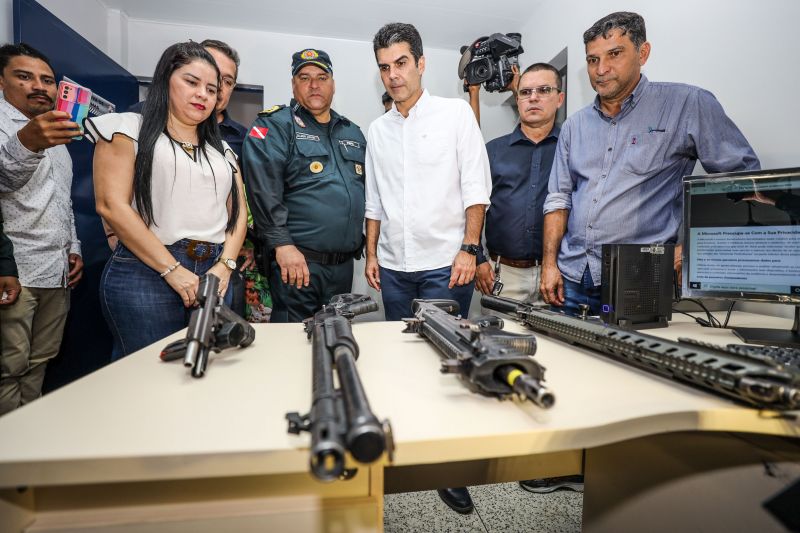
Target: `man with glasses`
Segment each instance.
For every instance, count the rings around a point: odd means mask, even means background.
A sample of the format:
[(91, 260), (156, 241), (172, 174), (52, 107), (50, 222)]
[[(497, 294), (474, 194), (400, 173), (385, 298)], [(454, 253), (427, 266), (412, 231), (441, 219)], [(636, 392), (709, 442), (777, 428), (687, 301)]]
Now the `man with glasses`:
[[(544, 300), (575, 315), (580, 304), (588, 304), (592, 315), (600, 313), (601, 246), (605, 243), (676, 243), (682, 218), (682, 177), (692, 172), (698, 158), (708, 173), (759, 169), (759, 161), (750, 145), (710, 91), (684, 84), (651, 82), (640, 72), (651, 51), (642, 17), (636, 13), (617, 12), (600, 19), (583, 35), (590, 83), (598, 94), (593, 103), (568, 118), (562, 126), (545, 204), (543, 260), (541, 290)], [(676, 269), (680, 264), (680, 247), (676, 246)]]
[[(490, 294), (497, 279), (502, 279), (502, 296), (537, 304), (543, 301), (539, 290), (542, 253), (543, 221), (543, 208), (560, 129), (555, 123), (556, 114), (564, 101), (561, 76), (556, 68), (546, 63), (535, 63), (527, 68), (509, 88), (515, 93), (520, 122), (512, 132), (487, 143), (492, 179), (491, 205), (486, 215), (485, 238), (491, 263), (480, 257), (476, 275), (476, 288), (485, 294)], [(562, 476), (553, 478), (522, 480), (519, 485), (528, 492), (545, 493), (560, 489), (583, 490), (583, 476)], [(478, 92), (475, 86), (470, 86), (470, 103), (473, 110), (479, 109)]]
[[(556, 68), (546, 63), (535, 63), (526, 69), (519, 78), (518, 86), (514, 87), (520, 122), (511, 133), (493, 140), (486, 144), (492, 179), (491, 205), (486, 215), (485, 238), (491, 262), (479, 260), (476, 275), (476, 288), (485, 294), (490, 294), (498, 273), (503, 281), (502, 295), (532, 303), (540, 300), (539, 285), (542, 250), (543, 206), (559, 133), (559, 127), (555, 125), (556, 112), (564, 104), (561, 76)], [(471, 100), (477, 99), (476, 91), (471, 91)]]

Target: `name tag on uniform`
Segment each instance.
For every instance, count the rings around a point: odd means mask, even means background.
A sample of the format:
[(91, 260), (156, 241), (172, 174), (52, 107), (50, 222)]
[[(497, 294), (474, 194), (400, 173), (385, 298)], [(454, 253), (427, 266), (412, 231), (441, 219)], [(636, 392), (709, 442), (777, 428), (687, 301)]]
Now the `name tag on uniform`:
[(320, 141), (320, 137), (316, 135), (313, 135), (301, 132), (296, 132), (296, 140), (306, 140), (319, 142)]
[(361, 148), (361, 144), (359, 142), (350, 140), (339, 140), (339, 144), (345, 147), (346, 150), (350, 147), (357, 149)]

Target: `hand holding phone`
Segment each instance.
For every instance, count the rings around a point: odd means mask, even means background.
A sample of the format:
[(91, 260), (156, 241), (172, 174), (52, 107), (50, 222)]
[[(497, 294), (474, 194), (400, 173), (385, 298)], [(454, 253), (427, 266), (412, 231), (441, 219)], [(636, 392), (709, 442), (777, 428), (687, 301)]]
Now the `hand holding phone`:
[(59, 82), (57, 97), (56, 110), (70, 113), (72, 121), (79, 125), (81, 136), (74, 137), (74, 139), (81, 139), (84, 132), (84, 127), (83, 122), (89, 112), (90, 103), (92, 94), (91, 90), (71, 82), (63, 81)]

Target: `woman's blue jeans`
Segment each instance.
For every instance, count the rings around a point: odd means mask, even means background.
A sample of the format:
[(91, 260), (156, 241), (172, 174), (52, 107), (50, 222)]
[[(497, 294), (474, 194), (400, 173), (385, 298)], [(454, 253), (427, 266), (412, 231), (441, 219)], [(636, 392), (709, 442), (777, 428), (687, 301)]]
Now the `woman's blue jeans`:
[[(196, 308), (185, 308), (182, 299), (157, 272), (146, 265), (120, 242), (103, 270), (100, 288), (101, 308), (113, 336), (113, 347), (111, 360), (115, 361), (162, 339), (188, 326), (190, 315)], [(167, 248), (181, 265), (199, 276), (203, 276), (216, 262), (223, 249), (223, 244), (203, 243), (197, 240), (192, 247), (188, 238), (167, 246)], [(230, 305), (231, 291), (227, 290), (224, 303)]]

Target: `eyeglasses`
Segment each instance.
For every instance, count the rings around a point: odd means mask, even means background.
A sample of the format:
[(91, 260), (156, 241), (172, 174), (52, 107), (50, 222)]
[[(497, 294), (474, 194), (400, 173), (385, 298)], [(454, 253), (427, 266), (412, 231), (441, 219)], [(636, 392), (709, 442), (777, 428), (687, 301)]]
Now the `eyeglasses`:
[(231, 89), (236, 85), (236, 81), (232, 78), (228, 76), (223, 76), (222, 78), (222, 82), (227, 88)]
[(534, 91), (538, 96), (545, 97), (555, 92), (556, 93), (561, 92), (557, 87), (549, 86), (537, 86), (539, 87), (527, 88), (522, 88), (517, 91), (517, 96), (520, 98), (529, 98), (533, 95)]

